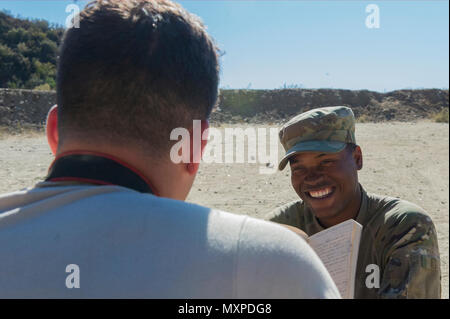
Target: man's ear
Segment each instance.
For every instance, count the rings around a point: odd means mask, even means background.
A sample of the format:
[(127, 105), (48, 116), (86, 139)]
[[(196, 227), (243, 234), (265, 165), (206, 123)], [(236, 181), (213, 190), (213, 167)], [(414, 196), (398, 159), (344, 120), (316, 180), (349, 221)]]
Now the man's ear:
[(208, 141), (209, 129), (209, 124), (208, 120), (202, 120), (201, 125), (201, 154), (200, 158), (202, 158), (204, 151)]
[[(201, 159), (208, 140), (208, 136), (209, 122), (206, 120), (201, 120), (201, 126), (196, 128), (194, 123), (193, 131), (190, 132), (190, 145), (191, 153), (190, 163), (186, 163), (186, 170), (191, 174), (195, 174), (198, 170)], [(199, 144), (200, 148), (194, 147), (194, 142)], [(196, 132), (197, 129), (200, 132)]]
[(353, 157), (355, 161), (357, 168), (357, 170), (361, 170), (363, 166), (363, 158), (362, 151), (360, 147), (361, 146), (356, 146), (355, 150), (353, 152)]
[(57, 123), (58, 123), (57, 109), (58, 109), (57, 105), (54, 105), (49, 111), (47, 116), (46, 123), (46, 134), (48, 143), (51, 150), (54, 155), (56, 155), (59, 138), (58, 131)]

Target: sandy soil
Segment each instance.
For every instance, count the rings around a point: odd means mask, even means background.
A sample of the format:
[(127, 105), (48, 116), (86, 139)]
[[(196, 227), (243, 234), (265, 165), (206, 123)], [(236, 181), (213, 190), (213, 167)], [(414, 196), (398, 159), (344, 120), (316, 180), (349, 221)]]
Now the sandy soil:
[[(442, 282), (442, 298), (449, 298), (448, 264), (449, 255), (449, 125), (426, 122), (417, 123), (369, 123), (357, 124), (356, 137), (363, 151), (364, 159), (364, 168), (359, 172), (360, 181), (367, 191), (406, 199), (423, 207), (431, 216), (437, 228), (441, 254)], [(290, 186), (290, 178), (288, 169), (274, 174), (260, 174), (259, 169), (260, 164), (214, 164), (203, 163), (189, 197), (188, 201), (240, 214), (245, 214), (262, 218), (273, 209), (282, 204), (296, 199), (297, 195)], [(0, 194), (32, 185), (43, 178), (53, 158), (42, 134), (14, 135), (0, 135)], [(278, 157), (284, 155), (280, 144)]]

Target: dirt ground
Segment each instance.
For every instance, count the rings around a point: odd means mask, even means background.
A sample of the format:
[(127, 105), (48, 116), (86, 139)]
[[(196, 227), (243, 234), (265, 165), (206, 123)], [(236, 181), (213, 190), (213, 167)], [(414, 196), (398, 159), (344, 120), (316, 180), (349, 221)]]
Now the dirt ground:
[[(419, 122), (417, 123), (368, 123), (356, 124), (356, 138), (363, 151), (364, 166), (359, 175), (361, 183), (368, 192), (397, 197), (413, 202), (424, 208), (431, 216), (437, 228), (441, 257), (442, 281), (442, 298), (449, 298), (448, 264), (449, 255), (449, 124)], [(246, 214), (256, 217), (262, 218), (273, 209), (282, 204), (296, 199), (297, 195), (290, 186), (290, 174), (288, 169), (274, 174), (260, 174), (259, 169), (260, 164), (214, 164), (203, 163), (187, 201), (240, 214)], [(43, 134), (32, 133), (19, 135), (0, 135), (0, 193), (20, 189), (34, 184), (45, 176), (52, 157)], [(279, 145), (278, 158), (283, 156), (281, 145)], [(243, 124), (242, 128), (253, 127), (248, 124)], [(277, 163), (268, 163), (270, 168)]]

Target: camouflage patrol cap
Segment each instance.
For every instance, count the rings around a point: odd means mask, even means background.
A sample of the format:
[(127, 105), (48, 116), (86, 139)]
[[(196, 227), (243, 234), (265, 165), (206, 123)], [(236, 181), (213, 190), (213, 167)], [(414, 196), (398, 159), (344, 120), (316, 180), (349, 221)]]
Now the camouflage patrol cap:
[(344, 149), (347, 143), (352, 143), (356, 144), (355, 135), (355, 120), (353, 112), (350, 108), (343, 106), (334, 106), (332, 107), (325, 107), (313, 109), (296, 116), (283, 125), (279, 133), (280, 141), (286, 151), (286, 155), (282, 159), (279, 164), (279, 171), (284, 169), (290, 157), (302, 152), (313, 152), (318, 151), (328, 153), (334, 153), (339, 152)]

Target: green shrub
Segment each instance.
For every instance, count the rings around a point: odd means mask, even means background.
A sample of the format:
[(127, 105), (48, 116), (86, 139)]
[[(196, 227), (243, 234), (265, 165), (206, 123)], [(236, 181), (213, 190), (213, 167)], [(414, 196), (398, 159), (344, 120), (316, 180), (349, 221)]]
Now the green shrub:
[(56, 87), (56, 63), (58, 47), (62, 40), (64, 28), (53, 25), (49, 25), (48, 22), (41, 20), (34, 20), (32, 21), (13, 17), (10, 13), (0, 11), (0, 87), (31, 89), (47, 84), (53, 89)]
[(33, 90), (44, 91), (50, 91), (51, 89), (50, 85), (48, 83), (44, 83), (46, 84), (39, 85), (33, 88)]

